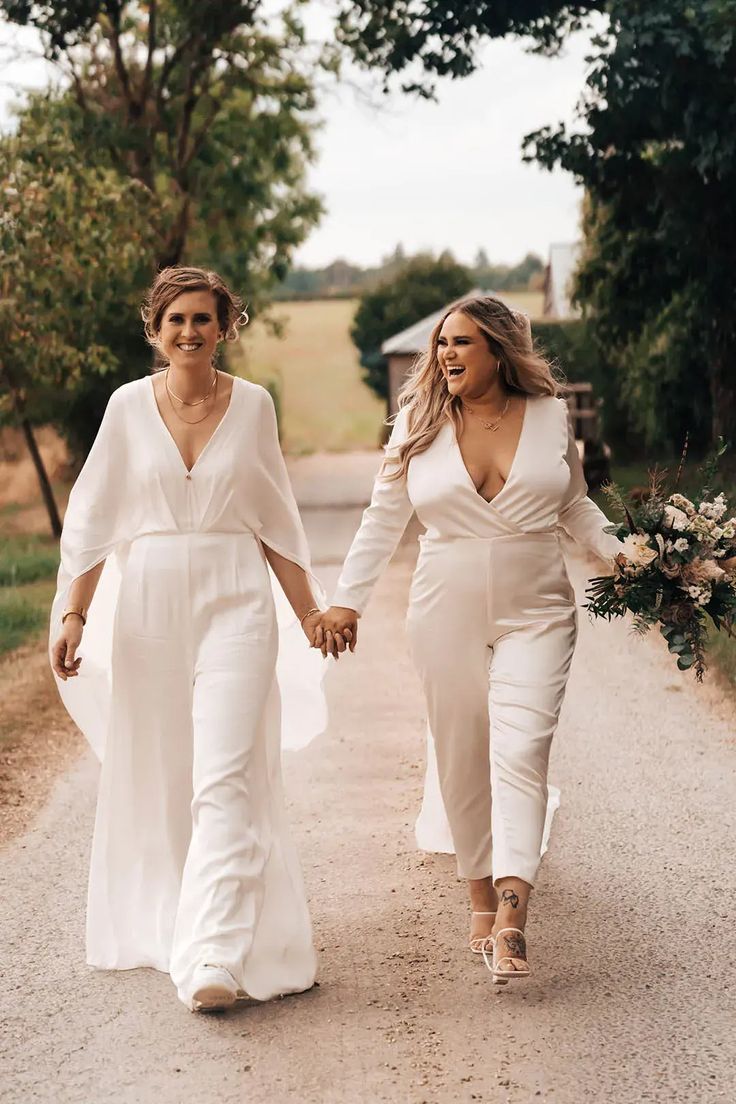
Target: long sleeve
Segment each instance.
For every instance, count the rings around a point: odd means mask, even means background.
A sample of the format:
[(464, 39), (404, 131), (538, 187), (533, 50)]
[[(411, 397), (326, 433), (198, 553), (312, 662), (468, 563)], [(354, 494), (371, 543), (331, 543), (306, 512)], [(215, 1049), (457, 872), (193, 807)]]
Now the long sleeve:
[(570, 484), (558, 518), (558, 523), (573, 540), (598, 557), (613, 566), (613, 559), (621, 549), (620, 543), (615, 536), (603, 530), (611, 523), (600, 509), (587, 495), (588, 490), (576, 444), (573, 427), (565, 407), (564, 415), (567, 420), (568, 444), (565, 458), (571, 474)]
[(395, 469), (397, 446), (406, 438), (408, 431), (408, 410), (404, 407), (399, 413), (387, 445), (383, 465), (375, 481), (370, 504), (364, 512), (361, 523), (349, 550), (333, 599), (333, 604), (363, 612), (375, 583), (389, 562), (413, 513), (413, 507), (408, 495), (405, 478), (388, 481), (384, 476)]

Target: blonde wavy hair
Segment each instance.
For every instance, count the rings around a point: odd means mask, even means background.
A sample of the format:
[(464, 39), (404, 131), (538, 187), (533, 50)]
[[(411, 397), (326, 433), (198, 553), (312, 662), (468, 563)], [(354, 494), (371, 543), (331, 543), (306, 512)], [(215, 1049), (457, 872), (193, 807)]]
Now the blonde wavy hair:
[(383, 471), (383, 477), (389, 480), (405, 478), (410, 460), (430, 447), (448, 418), (454, 425), (457, 433), (461, 430), (460, 397), (451, 396), (439, 362), (438, 343), (442, 327), (449, 315), (461, 312), (474, 322), (484, 335), (490, 351), (499, 361), (498, 370), (504, 389), (511, 394), (556, 396), (560, 390), (559, 375), (549, 362), (534, 349), (529, 320), (525, 315), (511, 310), (499, 299), (492, 296), (478, 296), (463, 299), (451, 304), (432, 332), (428, 350), (417, 358), (399, 394), (399, 409), (409, 408), (409, 433), (390, 460), (391, 472)]
[(181, 294), (197, 291), (211, 291), (215, 297), (219, 332), (223, 341), (237, 341), (239, 328), (247, 324), (249, 317), (242, 301), (216, 272), (195, 267), (170, 266), (161, 270), (145, 295), (141, 310), (146, 340), (161, 354), (159, 337), (164, 315), (171, 303)]

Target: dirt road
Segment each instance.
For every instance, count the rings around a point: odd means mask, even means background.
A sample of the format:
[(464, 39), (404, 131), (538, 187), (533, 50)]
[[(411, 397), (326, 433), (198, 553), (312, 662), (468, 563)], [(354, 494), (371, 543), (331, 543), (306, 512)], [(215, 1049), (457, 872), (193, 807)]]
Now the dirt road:
[[(177, 1104), (186, 1101), (262, 1104), (439, 1104), (476, 1101), (521, 1102), (644, 1101), (697, 1104), (736, 1097), (733, 909), (736, 748), (726, 705), (678, 672), (656, 644), (632, 640), (623, 624), (590, 626), (581, 616), (581, 637), (553, 759), (552, 776), (563, 794), (533, 905), (528, 937), (534, 974), (530, 981), (495, 993), (482, 963), (465, 952), (468, 910), (450, 858), (416, 852), (411, 829), (421, 794), (423, 719), (419, 688), (407, 655), (402, 625), (413, 550), (405, 546), (380, 584), (363, 623), (359, 654), (341, 661), (330, 675), (331, 729), (285, 765), (291, 817), (305, 869), (321, 962), (319, 987), (304, 995), (214, 1018), (196, 1017), (177, 1001), (167, 976), (146, 970), (104, 974), (86, 968), (83, 955), (85, 881), (98, 767), (86, 753), (63, 778), (33, 829), (2, 852), (1, 898), (3, 967), (2, 1102)], [(322, 510), (316, 494), (305, 517), (327, 583), (358, 517), (347, 492), (341, 511)]]

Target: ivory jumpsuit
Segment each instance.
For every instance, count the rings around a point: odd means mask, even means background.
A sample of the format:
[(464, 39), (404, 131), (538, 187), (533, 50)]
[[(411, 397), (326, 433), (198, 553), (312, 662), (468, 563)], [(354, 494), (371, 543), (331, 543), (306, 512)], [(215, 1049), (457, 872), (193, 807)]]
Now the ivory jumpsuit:
[[(281, 786), (281, 697), (276, 679), (277, 649), (291, 638), (289, 629), (279, 634), (264, 543), (309, 570), (309, 553), (278, 443), (273, 403), (265, 390), (236, 377), (228, 409), (190, 472), (159, 413), (150, 376), (120, 387), (111, 398), (94, 446), (72, 491), (64, 525), (58, 589), (52, 612), (51, 639), (55, 641), (71, 581), (105, 558), (105, 568), (90, 608), (82, 642), (80, 676), (58, 684), (64, 703), (102, 760), (88, 888), (87, 961), (98, 968), (119, 969), (147, 966), (170, 972), (182, 1000), (188, 1004), (193, 971), (205, 961), (225, 966), (247, 993), (258, 1000), (311, 987), (315, 973), (315, 954), (299, 864), (286, 827)], [(297, 742), (304, 742), (325, 724), (320, 682), (323, 659), (311, 650), (297, 626), (289, 669), (299, 683)]]
[[(614, 536), (603, 532), (609, 521), (589, 497), (564, 401), (550, 396), (528, 396), (517, 450), (505, 485), (490, 503), (479, 495), (464, 464), (452, 423), (448, 419), (429, 449), (411, 459), (406, 480), (389, 482), (378, 476), (371, 501), (349, 552), (332, 602), (363, 613), (373, 585), (391, 557), (414, 510), (425, 529), (411, 586), (407, 625), (412, 654), (423, 685), (439, 774), (439, 783), (457, 857), (458, 875), (467, 879), (519, 877), (533, 886), (539, 862), (547, 803), (547, 771), (550, 749), (565, 691), (577, 632), (576, 608), (561, 549), (558, 526), (587, 549), (610, 562), (620, 546)], [(387, 448), (387, 470), (391, 470), (395, 447), (406, 437), (408, 410), (400, 411)]]

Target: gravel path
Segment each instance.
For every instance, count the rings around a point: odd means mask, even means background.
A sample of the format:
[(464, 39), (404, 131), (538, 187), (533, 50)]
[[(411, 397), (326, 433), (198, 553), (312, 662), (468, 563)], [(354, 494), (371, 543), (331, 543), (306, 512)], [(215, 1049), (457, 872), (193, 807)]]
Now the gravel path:
[[(107, 974), (91, 971), (83, 962), (84, 902), (97, 766), (88, 753), (61, 779), (35, 827), (3, 851), (1, 897), (4, 996), (0, 1100), (4, 1102), (179, 1104), (186, 1100), (272, 1104), (438, 1104), (477, 1101), (520, 1102), (643, 1101), (696, 1104), (736, 1098), (733, 910), (736, 747), (727, 705), (677, 672), (657, 642), (632, 640), (625, 626), (581, 623), (581, 637), (553, 758), (552, 776), (563, 792), (528, 929), (533, 979), (495, 993), (482, 964), (464, 951), (468, 909), (450, 857), (421, 855), (413, 846), (412, 826), (421, 793), (423, 718), (418, 683), (407, 656), (403, 624), (413, 548), (406, 543), (382, 580), (363, 623), (359, 654), (341, 661), (330, 674), (331, 728), (309, 748), (286, 759), (286, 782), (321, 954), (320, 985), (309, 993), (219, 1017), (195, 1017), (177, 1001), (167, 976), (146, 970)], [(340, 548), (359, 520), (347, 497), (337, 523), (325, 509), (308, 509), (306, 517), (327, 584), (334, 580)], [(694, 922), (701, 938), (698, 954), (687, 926)]]

